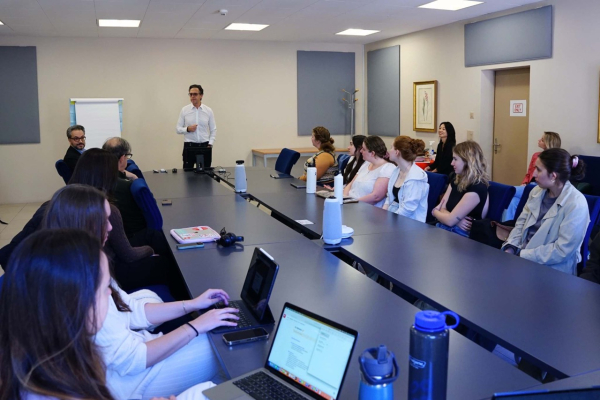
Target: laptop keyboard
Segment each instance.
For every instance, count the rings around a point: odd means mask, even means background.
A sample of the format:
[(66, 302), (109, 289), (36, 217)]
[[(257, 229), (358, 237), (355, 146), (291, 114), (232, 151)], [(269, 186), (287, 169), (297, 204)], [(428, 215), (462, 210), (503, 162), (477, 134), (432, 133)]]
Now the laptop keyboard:
[(242, 301), (229, 301), (229, 305), (227, 305), (223, 302), (216, 303), (214, 306), (216, 308), (225, 308), (230, 307), (238, 309), (239, 311), (237, 315), (239, 316), (239, 320), (230, 320), (233, 322), (237, 322), (237, 329), (242, 328), (251, 327), (253, 324), (251, 318), (247, 314), (244, 307), (241, 306)]
[(245, 392), (256, 400), (304, 400), (305, 398), (277, 381), (262, 371), (257, 373), (236, 381), (233, 381), (233, 384)]

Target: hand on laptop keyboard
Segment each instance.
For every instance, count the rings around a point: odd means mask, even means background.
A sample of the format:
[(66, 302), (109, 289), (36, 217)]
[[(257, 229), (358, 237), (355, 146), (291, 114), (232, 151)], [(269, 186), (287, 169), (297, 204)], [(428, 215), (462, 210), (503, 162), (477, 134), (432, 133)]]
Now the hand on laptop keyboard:
[(198, 310), (205, 309), (213, 305), (218, 302), (224, 302), (226, 306), (229, 302), (229, 296), (224, 290), (220, 289), (209, 289), (203, 293), (199, 296), (191, 300), (186, 301), (186, 305), (189, 304), (193, 307)]
[(237, 322), (239, 318), (236, 314), (237, 314), (239, 310), (228, 306), (227, 308), (213, 309), (206, 312), (191, 322), (192, 325), (197, 329), (199, 333), (205, 333), (215, 328), (222, 326), (237, 326)]

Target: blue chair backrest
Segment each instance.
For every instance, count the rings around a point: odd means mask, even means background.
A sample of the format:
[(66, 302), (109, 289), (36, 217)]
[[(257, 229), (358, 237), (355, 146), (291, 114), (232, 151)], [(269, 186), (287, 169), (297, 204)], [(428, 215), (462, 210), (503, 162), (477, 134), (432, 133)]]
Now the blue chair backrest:
[(63, 179), (66, 185), (68, 182), (71, 178), (73, 172), (69, 167), (64, 161), (63, 159), (59, 159), (55, 164), (55, 167), (58, 173)]
[(434, 220), (434, 216), (431, 216), (431, 212), (435, 206), (439, 205), (439, 199), (443, 192), (448, 182), (448, 176), (441, 174), (429, 172), (426, 172), (428, 179), (429, 187), (428, 200), (428, 209), (427, 213), (426, 222), (430, 222)]
[(130, 189), (134, 199), (142, 211), (147, 223), (147, 227), (152, 229), (161, 230), (163, 225), (163, 221), (162, 216), (153, 195), (150, 190), (145, 180), (140, 178), (132, 182), (131, 189)]
[(591, 186), (591, 194), (595, 196), (600, 196), (600, 157), (588, 156), (582, 155), (578, 157), (584, 161), (586, 165), (585, 177), (580, 182), (588, 182)]
[(598, 222), (600, 214), (600, 196), (584, 195), (587, 201), (590, 218), (590, 222), (586, 230), (586, 232), (581, 248), (582, 262), (578, 264), (578, 268), (577, 274), (579, 275), (586, 264), (588, 256), (589, 251), (588, 247), (592, 231), (594, 227)]
[(339, 172), (343, 174), (346, 167), (350, 159), (350, 155), (346, 154), (339, 154), (337, 159), (338, 163)]
[(127, 171), (132, 173), (138, 177), (139, 178), (144, 179), (144, 177), (141, 171), (137, 165), (133, 160), (129, 159), (127, 161), (127, 165), (126, 169)]
[(281, 173), (287, 174), (291, 173), (292, 168), (300, 158), (300, 153), (296, 151), (287, 148), (283, 148), (277, 159), (275, 166), (275, 170)]
[(516, 189), (512, 186), (490, 181), (490, 186), (488, 187), (489, 203), (488, 213), (486, 217), (494, 221), (502, 222), (503, 211), (507, 208), (515, 194)]
[(514, 218), (516, 221), (520, 215), (527, 201), (531, 191), (536, 185), (534, 184), (528, 184), (524, 189), (522, 195), (515, 212)]
[(4, 275), (0, 276), (0, 294), (1, 294), (3, 283)]

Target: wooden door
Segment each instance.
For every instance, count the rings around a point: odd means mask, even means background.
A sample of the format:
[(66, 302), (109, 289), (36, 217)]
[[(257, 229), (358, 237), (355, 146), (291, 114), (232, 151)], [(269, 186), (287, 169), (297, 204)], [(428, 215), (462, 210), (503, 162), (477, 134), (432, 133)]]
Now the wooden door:
[[(530, 68), (524, 68), (495, 71), (495, 105), (493, 145), (492, 180), (501, 183), (515, 186), (519, 185), (527, 171), (528, 163), (529, 99)], [(524, 103), (516, 102), (511, 106), (511, 101), (518, 101), (525, 100), (527, 105), (518, 105)]]

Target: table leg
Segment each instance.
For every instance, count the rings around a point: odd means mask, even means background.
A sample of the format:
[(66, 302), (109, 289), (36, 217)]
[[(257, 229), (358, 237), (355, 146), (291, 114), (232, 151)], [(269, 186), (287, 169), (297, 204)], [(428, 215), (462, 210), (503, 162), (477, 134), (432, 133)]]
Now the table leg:
[(256, 156), (253, 152), (252, 157), (252, 165), (253, 167), (256, 166)]
[(267, 155), (264, 155), (263, 159), (264, 161), (264, 167), (267, 168), (267, 163), (268, 159)]

